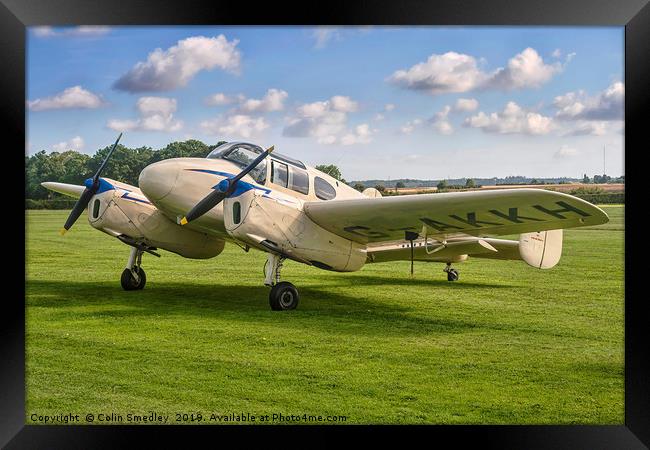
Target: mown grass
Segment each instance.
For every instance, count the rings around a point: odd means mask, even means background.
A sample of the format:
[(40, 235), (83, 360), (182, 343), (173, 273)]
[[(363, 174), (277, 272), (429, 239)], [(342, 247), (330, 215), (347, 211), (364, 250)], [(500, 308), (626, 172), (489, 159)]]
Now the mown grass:
[(524, 263), (472, 259), (456, 266), (461, 272), (460, 282), (447, 283), (441, 264), (416, 263), (414, 279), (409, 277), (409, 262), (368, 265), (359, 272), (346, 274), (327, 272), (287, 261), (282, 279), (296, 283), (301, 295), (300, 307), (292, 312), (272, 312), (268, 305), (268, 289), (262, 285), (264, 254), (228, 246), (221, 256), (207, 261), (188, 260), (164, 251), (160, 259), (145, 254), (143, 261), (148, 280), (144, 291), (124, 292), (118, 281), (129, 252), (128, 247), (89, 227), (84, 216), (64, 238), (57, 235), (67, 211), (27, 211), (26, 324), (26, 423), (32, 423), (31, 414), (146, 413), (152, 410), (165, 415), (184, 412), (219, 413), (346, 415), (346, 423), (624, 424), (624, 342), (623, 207), (606, 207), (611, 221), (603, 226), (565, 231), (563, 260), (551, 271), (534, 270)]

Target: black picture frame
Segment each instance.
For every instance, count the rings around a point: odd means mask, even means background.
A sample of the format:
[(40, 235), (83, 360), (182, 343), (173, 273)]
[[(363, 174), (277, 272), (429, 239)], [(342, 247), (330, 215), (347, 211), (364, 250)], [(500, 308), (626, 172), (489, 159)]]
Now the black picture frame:
[[(25, 81), (26, 27), (40, 25), (171, 25), (175, 24), (308, 25), (588, 25), (625, 26), (625, 97), (626, 199), (625, 224), (625, 425), (616, 426), (469, 426), (365, 427), (255, 427), (251, 434), (251, 427), (105, 426), (55, 426), (25, 425), (25, 304), (18, 300), (24, 289), (4, 297), (4, 312), (1, 316), (0, 445), (10, 448), (110, 448), (130, 446), (136, 438), (145, 438), (148, 446), (170, 446), (172, 437), (183, 439), (206, 438), (215, 444), (221, 444), (225, 438), (236, 438), (241, 446), (252, 439), (280, 437), (281, 432), (308, 431), (301, 438), (323, 445), (325, 435), (340, 439), (352, 429), (368, 439), (384, 439), (390, 432), (417, 431), (431, 445), (446, 441), (459, 445), (473, 443), (496, 448), (646, 448), (650, 443), (650, 390), (648, 317), (644, 312), (646, 299), (640, 288), (643, 267), (640, 252), (642, 218), (637, 213), (636, 199), (640, 196), (640, 153), (647, 151), (643, 143), (644, 119), (649, 108), (650, 6), (647, 0), (608, 1), (604, 0), (552, 0), (543, 2), (530, 0), (469, 0), (344, 1), (310, 2), (299, 8), (290, 3), (264, 2), (141, 0), (126, 2), (96, 2), (80, 0), (0, 0), (0, 49), (3, 65), (0, 75), (1, 111), (5, 142), (4, 156), (20, 157), (17, 149), (25, 135)], [(5, 192), (4, 201), (16, 202), (5, 208), (5, 240), (18, 243), (25, 234), (24, 225), (9, 211), (24, 211), (24, 205), (20, 195)], [(27, 268), (13, 261), (13, 251), (5, 250), (6, 284), (21, 286), (19, 282)], [(24, 173), (16, 160), (16, 165), (5, 165), (5, 172), (11, 172), (18, 179), (4, 187), (10, 191), (23, 180)]]

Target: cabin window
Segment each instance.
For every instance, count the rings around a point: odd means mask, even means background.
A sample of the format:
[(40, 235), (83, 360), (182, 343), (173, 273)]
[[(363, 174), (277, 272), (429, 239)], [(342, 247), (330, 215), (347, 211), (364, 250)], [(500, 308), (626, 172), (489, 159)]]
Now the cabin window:
[(324, 179), (319, 177), (314, 177), (314, 188), (315, 194), (319, 199), (326, 200), (330, 200), (336, 198), (336, 192), (335, 188)]
[(278, 185), (286, 188), (288, 185), (288, 168), (286, 164), (280, 163), (276, 161), (272, 162), (271, 178), (271, 182)]
[(92, 216), (95, 220), (96, 219), (99, 217), (100, 205), (100, 201), (99, 199), (95, 199), (93, 205)]
[(233, 205), (233, 223), (238, 225), (241, 221), (241, 207), (240, 202), (234, 202)]
[(289, 177), (288, 184), (289, 188), (293, 190), (301, 193), (307, 195), (309, 192), (309, 177), (307, 172), (296, 168), (291, 167), (289, 173)]

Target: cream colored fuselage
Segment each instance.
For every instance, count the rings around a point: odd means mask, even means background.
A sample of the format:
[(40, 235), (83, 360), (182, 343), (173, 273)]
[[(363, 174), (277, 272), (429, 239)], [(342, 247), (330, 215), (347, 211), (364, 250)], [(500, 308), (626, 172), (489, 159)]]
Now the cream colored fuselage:
[[(267, 171), (265, 184), (258, 184), (248, 174), (238, 184), (238, 190), (203, 216), (185, 226), (192, 230), (234, 242), (264, 251), (270, 251), (291, 259), (334, 271), (357, 271), (366, 263), (366, 246), (341, 237), (326, 230), (314, 223), (303, 211), (304, 202), (321, 200), (314, 193), (314, 178), (318, 177), (327, 181), (336, 192), (335, 199), (365, 198), (362, 194), (343, 183), (313, 168), (305, 167), (309, 178), (309, 193), (304, 194), (271, 182), (271, 163), (265, 166)], [(231, 162), (223, 159), (177, 158), (157, 162), (145, 168), (140, 175), (139, 184), (142, 193), (171, 221), (176, 222), (213, 190), (219, 182), (240, 172), (242, 168)]]

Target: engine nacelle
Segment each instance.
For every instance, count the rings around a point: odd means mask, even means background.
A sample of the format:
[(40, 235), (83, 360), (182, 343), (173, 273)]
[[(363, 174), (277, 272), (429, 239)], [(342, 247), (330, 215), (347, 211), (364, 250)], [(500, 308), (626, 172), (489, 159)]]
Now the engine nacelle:
[(238, 196), (224, 200), (224, 224), (229, 234), (239, 240), (259, 249), (275, 251), (293, 259), (311, 264), (322, 269), (345, 272), (360, 270), (366, 262), (366, 246), (343, 238), (320, 227), (307, 217), (302, 208), (302, 203), (294, 198), (276, 193), (271, 197), (263, 190), (252, 188)]
[(521, 234), (519, 240), (519, 251), (522, 259), (528, 264), (533, 267), (541, 269), (548, 269), (554, 267), (560, 260), (562, 252), (563, 229), (529, 233)]
[(164, 216), (157, 208), (145, 202), (122, 198), (116, 190), (109, 190), (93, 196), (88, 207), (88, 218), (91, 226), (112, 236), (123, 234), (136, 240), (140, 240), (149, 246), (164, 249), (187, 258), (200, 259), (211, 258), (220, 254), (225, 246), (224, 240), (208, 235), (204, 233), (181, 227)]

